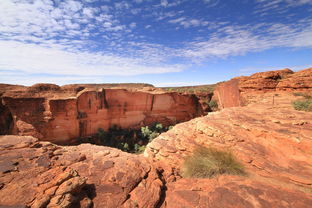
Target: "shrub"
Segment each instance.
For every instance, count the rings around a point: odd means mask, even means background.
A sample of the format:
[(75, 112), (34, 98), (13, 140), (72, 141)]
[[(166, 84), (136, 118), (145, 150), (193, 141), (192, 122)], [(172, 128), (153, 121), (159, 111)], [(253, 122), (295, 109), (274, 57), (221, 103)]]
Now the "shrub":
[(308, 98), (310, 99), (298, 100), (293, 102), (292, 104), (294, 108), (295, 109), (301, 111), (305, 111), (312, 112), (312, 98)]
[(210, 100), (208, 104), (208, 105), (210, 108), (211, 109), (217, 109), (218, 107), (218, 103), (214, 100)]
[(210, 178), (222, 174), (243, 175), (245, 174), (244, 167), (235, 159), (233, 155), (229, 152), (220, 151), (214, 148), (208, 148), (200, 147), (195, 150), (191, 156), (187, 157), (183, 164), (182, 175), (183, 177), (200, 178)]
[(298, 92), (294, 92), (293, 95), (296, 96), (301, 96), (305, 98), (306, 99), (312, 99), (312, 95), (310, 95), (307, 93)]
[(139, 154), (143, 153), (146, 147), (147, 146), (142, 145), (142, 146), (138, 144), (135, 144), (134, 147), (134, 153)]
[(155, 127), (158, 131), (161, 131), (163, 129), (163, 125), (161, 123), (157, 123), (156, 122)]

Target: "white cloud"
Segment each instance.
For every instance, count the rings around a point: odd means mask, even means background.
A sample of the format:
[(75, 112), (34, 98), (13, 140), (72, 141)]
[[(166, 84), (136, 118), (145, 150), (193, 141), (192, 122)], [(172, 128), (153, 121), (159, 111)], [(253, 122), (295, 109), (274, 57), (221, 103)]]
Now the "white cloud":
[(270, 12), (274, 11), (276, 13), (284, 13), (290, 9), (290, 8), (295, 7), (307, 5), (312, 5), (312, 0), (256, 0), (256, 4), (257, 2), (258, 4), (256, 8), (255, 13), (262, 15), (262, 16), (270, 14)]
[(111, 54), (96, 53), (76, 51), (71, 52), (64, 49), (60, 45), (50, 44), (49, 47), (32, 44), (21, 43), (16, 41), (0, 41), (0, 70), (17, 71), (29, 74), (38, 74), (42, 73), (60, 75), (71, 75), (90, 76), (91, 73), (93, 76), (100, 75), (127, 75), (150, 74), (177, 72), (183, 70), (183, 67), (176, 65), (170, 65), (155, 63), (149, 57), (137, 58), (127, 58)]
[[(186, 47), (180, 50), (179, 54), (184, 57), (190, 58), (196, 61), (202, 61), (203, 59), (215, 57), (224, 58), (231, 56), (247, 54), (247, 52), (260, 51), (277, 47), (290, 47), (294, 48), (299, 47), (312, 47), (312, 20), (308, 20), (299, 24), (298, 22), (291, 25), (278, 24), (264, 25), (262, 24), (253, 26), (243, 27), (244, 26), (239, 27), (229, 26), (221, 28), (209, 36), (210, 39), (188, 43)], [(266, 33), (261, 33), (262, 31), (266, 31)]]
[(161, 6), (166, 7), (168, 6), (168, 1), (166, 0), (161, 0), (160, 3)]
[(134, 28), (138, 25), (134, 22), (133, 22), (129, 24), (129, 27), (133, 29)]
[(219, 0), (204, 0), (202, 1), (208, 5), (208, 7), (212, 7), (216, 6), (219, 2)]
[(66, 0), (55, 3), (51, 0), (22, 1), (20, 0), (0, 0), (0, 38), (12, 39), (16, 36), (21, 36), (30, 38), (34, 36), (41, 37), (42, 41), (53, 38), (58, 39), (71, 36), (73, 38), (80, 37), (82, 38), (86, 36), (85, 34), (94, 35), (96, 34), (95, 30), (106, 22), (110, 22), (112, 24), (109, 30), (112, 33), (121, 32), (124, 27), (114, 16), (108, 13), (109, 7), (103, 6), (101, 8), (85, 6), (81, 1)]
[(207, 21), (202, 20), (198, 19), (188, 19), (185, 17), (182, 17), (174, 19), (167, 21), (170, 23), (174, 24), (178, 24), (184, 27), (184, 28), (195, 27), (201, 26), (205, 26), (209, 25), (209, 22)]

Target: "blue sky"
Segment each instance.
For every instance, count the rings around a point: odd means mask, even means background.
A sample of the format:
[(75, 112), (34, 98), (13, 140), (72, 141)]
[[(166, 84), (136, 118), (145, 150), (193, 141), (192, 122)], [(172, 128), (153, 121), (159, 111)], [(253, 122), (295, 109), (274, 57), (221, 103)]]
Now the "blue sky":
[(247, 75), (260, 71), (274, 70), (288, 67), (294, 70), (304, 69), (312, 66), (312, 0), (130, 0), (126, 1), (118, 0), (0, 0), (0, 83), (31, 85), (35, 83), (55, 83), (60, 85), (74, 83), (102, 83), (139, 82), (150, 83), (156, 86), (174, 86), (208, 84), (226, 80), (236, 76)]

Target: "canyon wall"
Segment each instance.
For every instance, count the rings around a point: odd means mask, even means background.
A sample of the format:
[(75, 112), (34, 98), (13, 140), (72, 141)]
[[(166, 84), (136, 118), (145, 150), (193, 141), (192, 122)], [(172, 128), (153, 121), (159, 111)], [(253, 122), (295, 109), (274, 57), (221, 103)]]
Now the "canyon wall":
[(2, 98), (4, 105), (12, 115), (12, 125), (9, 133), (19, 135), (25, 135), (32, 136), (57, 143), (67, 143), (76, 138), (81, 137), (86, 137), (96, 133), (100, 127), (106, 130), (114, 126), (125, 128), (137, 128), (159, 122), (167, 126), (192, 119), (203, 114), (203, 112), (197, 98), (191, 95), (182, 95), (178, 93), (165, 93), (134, 91), (130, 91), (123, 89), (93, 89), (73, 88), (64, 90), (58, 86), (44, 84), (17, 91), (11, 90), (4, 93)]
[[(213, 99), (217, 101), (220, 109), (230, 107), (236, 107), (245, 105), (249, 103), (256, 102), (262, 102), (258, 99), (264, 96), (258, 96), (267, 92), (283, 93), (284, 92), (311, 92), (312, 88), (312, 68), (308, 68), (297, 72), (293, 72), (292, 70), (288, 69), (273, 71), (262, 72), (256, 73), (250, 76), (246, 76), (238, 77), (234, 78), (229, 81), (219, 84), (214, 93)], [(274, 99), (272, 96), (272, 104)]]

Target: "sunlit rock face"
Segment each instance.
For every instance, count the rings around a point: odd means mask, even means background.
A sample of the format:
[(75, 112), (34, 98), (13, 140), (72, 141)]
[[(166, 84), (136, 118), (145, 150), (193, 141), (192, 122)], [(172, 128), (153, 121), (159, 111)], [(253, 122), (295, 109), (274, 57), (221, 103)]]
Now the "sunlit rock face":
[[(250, 76), (237, 77), (218, 85), (218, 86), (214, 92), (214, 96), (213, 99), (217, 101), (219, 105), (219, 109), (230, 107), (235, 107), (247, 105), (249, 103), (262, 102), (263, 95), (268, 92), (297, 92), (310, 92), (312, 89), (312, 67), (298, 72), (294, 72), (289, 69), (285, 69), (281, 70), (256, 73)], [(274, 98), (272, 97), (272, 103)]]
[(150, 125), (156, 122), (159, 122), (165, 125), (170, 125), (189, 120), (203, 114), (203, 112), (196, 97), (191, 95), (183, 95), (176, 93), (145, 92), (141, 91), (121, 89), (87, 88), (72, 87), (63, 89), (56, 85), (42, 84), (20, 90), (10, 90), (5, 92), (2, 97), (4, 105), (8, 109), (12, 116), (12, 126), (10, 132), (5, 132), (12, 134), (33, 136), (57, 143), (66, 143), (75, 138), (89, 136), (96, 133), (99, 128), (107, 129), (114, 126), (118, 126), (122, 128), (138, 128), (144, 125)]

